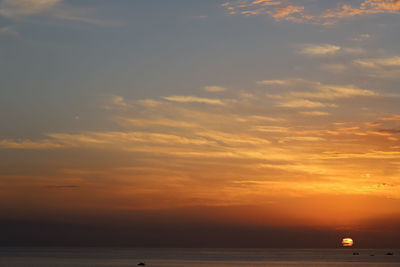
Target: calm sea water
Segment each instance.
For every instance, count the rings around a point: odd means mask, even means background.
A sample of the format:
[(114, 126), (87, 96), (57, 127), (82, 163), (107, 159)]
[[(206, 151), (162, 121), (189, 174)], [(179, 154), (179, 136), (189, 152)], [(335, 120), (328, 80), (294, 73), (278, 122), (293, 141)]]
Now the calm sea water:
[[(243, 267), (258, 266), (305, 266), (309, 267), (318, 266), (395, 266), (400, 267), (400, 250), (352, 249), (164, 249), (110, 248), (4, 248), (0, 249), (0, 267), (11, 267), (87, 267), (136, 266), (140, 262), (145, 262), (146, 266), (161, 267), (187, 267), (191, 266), (200, 267), (204, 266), (211, 267), (232, 267), (239, 266)], [(384, 255), (391, 251), (394, 255)], [(357, 251), (359, 255), (352, 254)]]

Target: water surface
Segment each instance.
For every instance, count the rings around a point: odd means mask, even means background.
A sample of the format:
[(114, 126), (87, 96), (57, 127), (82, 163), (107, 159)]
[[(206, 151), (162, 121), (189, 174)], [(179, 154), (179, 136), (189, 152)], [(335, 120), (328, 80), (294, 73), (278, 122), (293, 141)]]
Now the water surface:
[[(316, 266), (371, 266), (379, 266), (396, 267), (400, 266), (400, 250), (378, 249), (149, 249), (127, 248), (4, 248), (0, 249), (0, 267), (69, 267), (73, 266), (82, 267), (109, 267), (114, 266), (118, 267), (135, 266), (140, 262), (145, 262), (146, 266), (161, 267), (185, 267), (194, 266), (200, 267), (204, 266), (213, 267), (234, 267), (239, 266), (243, 267), (280, 266), (305, 266), (309, 267)], [(392, 251), (392, 256), (385, 254)], [(352, 254), (357, 251), (359, 255)]]

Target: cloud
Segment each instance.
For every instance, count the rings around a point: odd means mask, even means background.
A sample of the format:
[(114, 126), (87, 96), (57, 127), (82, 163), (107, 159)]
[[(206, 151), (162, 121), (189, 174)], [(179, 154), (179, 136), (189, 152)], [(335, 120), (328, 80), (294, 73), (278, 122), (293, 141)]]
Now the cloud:
[(395, 56), (393, 57), (380, 58), (360, 59), (354, 60), (354, 63), (360, 66), (368, 68), (373, 68), (392, 67), (400, 67), (400, 56)]
[(127, 103), (124, 97), (115, 95), (108, 97), (109, 98), (105, 100), (104, 108), (109, 110), (114, 109), (126, 109), (130, 107), (131, 107), (131, 105)]
[(330, 105), (319, 102), (309, 100), (305, 99), (293, 99), (295, 100), (290, 100), (281, 102), (277, 105), (281, 107), (294, 108), (316, 108), (328, 106)]
[(391, 56), (393, 57), (371, 58), (357, 59), (353, 61), (353, 64), (361, 68), (366, 71), (367, 75), (377, 78), (385, 78), (398, 79), (400, 76), (400, 56)]
[(339, 51), (341, 48), (340, 46), (329, 44), (320, 44), (322, 45), (308, 44), (310, 45), (305, 45), (303, 49), (302, 48), (300, 52), (301, 54), (312, 55), (332, 55)]
[(286, 120), (282, 118), (280, 118), (270, 117), (254, 115), (253, 115), (246, 117), (241, 116), (236, 119), (240, 121), (263, 122), (281, 122)]
[[(285, 98), (288, 99), (298, 98), (303, 99), (322, 99), (331, 100), (343, 98), (360, 97), (367, 97), (378, 96), (378, 94), (371, 90), (359, 88), (353, 85), (337, 85), (325, 84), (318, 82), (301, 79), (286, 79), (273, 84), (279, 85), (283, 87), (287, 87), (292, 89), (292, 91), (284, 94), (276, 95), (269, 95), (269, 97), (279, 99)], [(262, 80), (261, 84), (270, 84), (268, 82), (264, 83)], [(307, 91), (303, 90), (306, 89)]]
[(327, 85), (319, 83), (314, 83), (314, 89), (317, 91), (311, 92), (293, 92), (292, 95), (298, 97), (302, 97), (322, 99), (329, 99), (348, 98), (360, 96), (368, 97), (375, 96), (378, 94), (370, 90), (362, 89), (352, 85), (343, 86), (333, 85)]
[[(83, 185), (80, 190), (100, 196), (103, 189), (114, 194), (111, 198), (116, 200), (118, 209), (144, 208), (156, 205), (192, 205), (200, 203), (214, 205), (221, 205), (238, 202), (255, 203), (274, 200), (273, 198), (308, 196), (318, 194), (357, 194), (379, 195), (382, 189), (365, 187), (369, 179), (360, 177), (360, 173), (371, 173), (375, 177), (372, 184), (392, 183), (391, 177), (397, 177), (398, 168), (392, 166), (400, 157), (394, 142), (386, 140), (398, 134), (390, 121), (379, 120), (382, 130), (370, 128), (365, 122), (378, 121), (377, 114), (390, 114), (384, 118), (396, 119), (388, 112), (359, 113), (357, 97), (373, 96), (372, 91), (351, 85), (324, 84), (319, 82), (300, 79), (271, 79), (258, 83), (267, 87), (273, 85), (281, 98), (268, 98), (264, 89), (259, 87), (246, 91), (255, 97), (243, 98), (236, 93), (237, 99), (207, 107), (195, 103), (208, 104), (209, 98), (188, 98), (180, 96), (171, 100), (162, 98), (135, 101), (114, 96), (107, 98), (117, 107), (107, 110), (114, 123), (97, 124), (96, 129), (46, 133), (40, 138), (14, 139), (1, 140), (0, 145), (1, 149), (39, 150), (27, 152), (27, 157), (33, 155), (33, 163), (43, 164), (43, 169), (36, 171), (48, 180), (42, 180), (41, 185)], [(346, 109), (332, 109), (327, 112), (322, 108), (334, 106), (333, 100), (355, 98)], [(69, 190), (43, 190), (48, 194), (52, 192), (70, 194)], [(373, 168), (377, 163), (387, 171), (381, 173)], [(389, 190), (389, 195), (396, 195), (397, 187)], [(125, 110), (122, 116), (119, 107), (132, 106)], [(20, 172), (32, 172), (31, 168), (21, 168)], [(88, 171), (64, 171), (67, 169), (83, 169)], [(103, 207), (103, 203), (88, 203)], [(25, 153), (15, 150), (12, 154)], [(60, 178), (56, 183), (52, 177)], [(8, 150), (1, 151), (7, 154)]]
[(78, 22), (102, 26), (117, 26), (121, 24), (116, 21), (111, 21), (94, 18), (91, 14), (90, 9), (75, 6), (67, 4), (62, 0), (2, 0), (0, 3), (0, 16), (6, 17), (6, 18), (19, 20), (32, 15), (40, 15), (55, 19), (74, 22)]
[(330, 9), (324, 12), (320, 17), (327, 20), (328, 22), (333, 23), (339, 20), (339, 19), (348, 18), (356, 16), (376, 14), (394, 13), (398, 13), (400, 9), (400, 2), (397, 0), (365, 0), (358, 6), (354, 6), (347, 4), (343, 4), (339, 7), (334, 9)]
[(205, 91), (210, 92), (222, 92), (227, 90), (227, 88), (226, 87), (218, 86), (205, 86), (204, 89)]
[(279, 140), (279, 143), (284, 143), (292, 141), (309, 142), (316, 142), (324, 140), (323, 138), (314, 136), (299, 136), (297, 137), (286, 137)]
[(30, 140), (10, 140), (8, 139), (0, 141), (0, 148), (7, 149), (41, 150), (66, 149), (72, 148), (95, 147), (111, 148), (112, 147), (126, 149), (133, 149), (138, 143), (147, 144), (191, 145), (199, 145), (212, 144), (212, 142), (205, 139), (196, 137), (190, 138), (173, 134), (132, 131), (124, 132), (116, 132), (90, 132), (74, 134), (66, 133), (52, 133), (46, 134), (46, 139), (36, 141)]
[(138, 132), (91, 132), (79, 134), (52, 133), (47, 135), (52, 138), (58, 143), (62, 143), (66, 146), (78, 146), (82, 145), (97, 146), (106, 146), (118, 144), (121, 145), (125, 145), (139, 143), (166, 144), (208, 144), (209, 141), (197, 138), (189, 138), (177, 135), (165, 133), (158, 133)]
[(234, 134), (216, 131), (203, 131), (205, 132), (201, 132), (197, 133), (197, 135), (218, 141), (228, 145), (242, 145), (240, 144), (249, 145), (263, 145), (270, 144), (270, 141), (264, 138), (260, 138), (254, 137), (250, 135), (238, 134)]
[(181, 121), (164, 118), (160, 117), (162, 118), (143, 119), (127, 118), (119, 118), (115, 120), (121, 125), (129, 127), (129, 126), (148, 127), (155, 126), (155, 125), (168, 127), (183, 128), (195, 127), (196, 125), (197, 124), (191, 122)]
[(65, 147), (63, 146), (65, 145), (52, 141), (54, 140), (42, 140), (38, 141), (24, 140), (16, 140), (4, 139), (0, 141), (0, 148), (10, 149), (14, 149), (35, 150), (42, 150), (57, 149)]
[(356, 55), (365, 54), (366, 52), (363, 48), (357, 47), (345, 47), (341, 49), (344, 54), (349, 54)]
[[(374, 14), (382, 14), (399, 13), (400, 7), (400, 2), (397, 0), (365, 0), (360, 3), (354, 5), (354, 2), (344, 3), (332, 8), (318, 8), (320, 3), (313, 1), (300, 0), (294, 1), (272, 1), (234, 0), (222, 4), (221, 6), (227, 10), (229, 15), (243, 15), (247, 16), (264, 15), (270, 16), (277, 21), (292, 21), (298, 23), (309, 23), (325, 25), (330, 25), (336, 23), (342, 19), (346, 19)], [(313, 11), (318, 9), (318, 12)]]
[(383, 151), (376, 150), (372, 151), (357, 153), (343, 153), (331, 152), (327, 152), (323, 155), (317, 157), (329, 159), (335, 159), (333, 158), (340, 159), (358, 158), (363, 159), (394, 159), (399, 160), (400, 158), (400, 152), (396, 151)]
[(292, 15), (297, 14), (301, 14), (305, 8), (302, 6), (286, 5), (288, 6), (279, 7), (270, 12), (270, 15), (275, 19), (279, 21), (280, 19), (286, 20), (301, 21), (302, 17), (298, 18)]
[(285, 133), (289, 132), (289, 128), (280, 126), (254, 126), (250, 129), (254, 131), (255, 131), (271, 133)]
[(354, 41), (363, 41), (371, 38), (373, 37), (369, 34), (360, 34), (351, 39)]
[(365, 125), (370, 127), (374, 127), (382, 125), (382, 123), (380, 122), (366, 122)]
[(163, 98), (169, 101), (184, 103), (199, 103), (215, 105), (224, 105), (224, 102), (220, 101), (222, 100), (216, 99), (203, 98), (192, 96), (172, 96), (168, 97), (165, 97)]
[(390, 116), (381, 118), (381, 120), (385, 121), (389, 121), (400, 120), (400, 115), (394, 115)]
[(5, 35), (13, 37), (20, 37), (20, 34), (16, 31), (10, 27), (0, 27), (0, 35)]
[[(284, 108), (303, 109), (332, 108), (336, 108), (341, 103), (337, 100), (352, 98), (370, 98), (379, 96), (379, 94), (371, 90), (360, 88), (354, 85), (343, 85), (325, 84), (313, 81), (301, 79), (287, 79), (285, 80), (266, 80), (257, 82), (257, 84), (264, 85), (273, 85), (279, 87), (279, 92), (271, 94), (271, 93), (264, 94), (269, 98), (275, 102), (275, 106)], [(322, 116), (331, 115), (331, 113), (320, 111), (305, 111), (297, 113), (306, 116)]]
[(150, 99), (143, 99), (145, 100), (140, 100), (136, 101), (139, 102), (137, 103), (143, 106), (154, 108), (159, 106), (162, 105), (162, 102), (156, 100)]
[(308, 116), (326, 116), (331, 114), (327, 112), (317, 111), (305, 111), (303, 112), (299, 112), (303, 115)]
[(265, 80), (261, 81), (257, 81), (256, 83), (259, 85), (283, 85), (288, 84), (288, 81), (284, 80)]
[(339, 54), (358, 55), (366, 53), (364, 52), (366, 51), (362, 48), (358, 47), (342, 47), (337, 45), (327, 44), (305, 44), (307, 45), (302, 45), (299, 52), (301, 54), (313, 56), (322, 56)]
[(257, 15), (269, 15), (278, 21), (289, 20), (299, 22), (305, 19), (304, 18), (303, 10), (304, 12), (304, 6), (289, 4), (284, 1), (270, 1), (267, 0), (263, 1), (233, 1), (224, 3), (220, 5), (228, 10), (229, 14), (234, 15), (236, 14), (248, 16)]
[(59, 0), (2, 0), (0, 3), (0, 15), (10, 18), (18, 18), (29, 15), (36, 14), (47, 11), (52, 8), (56, 5), (62, 2)]

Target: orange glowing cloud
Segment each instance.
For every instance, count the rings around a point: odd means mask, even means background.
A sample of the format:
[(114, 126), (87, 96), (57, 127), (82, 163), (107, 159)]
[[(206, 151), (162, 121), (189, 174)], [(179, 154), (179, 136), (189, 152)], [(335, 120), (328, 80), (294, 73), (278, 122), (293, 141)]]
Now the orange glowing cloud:
[[(40, 138), (0, 139), (0, 148), (14, 151), (29, 150), (33, 157), (26, 164), (25, 157), (19, 158), (18, 179), (9, 175), (0, 175), (4, 190), (0, 190), (1, 203), (5, 203), (16, 194), (31, 196), (32, 204), (45, 208), (48, 201), (66, 209), (73, 209), (79, 204), (80, 209), (108, 210), (162, 210), (200, 206), (215, 207), (252, 206), (268, 211), (271, 216), (258, 216), (254, 211), (252, 223), (272, 224), (271, 215), (275, 224), (295, 221), (305, 225), (334, 227), (340, 225), (356, 225), (359, 220), (399, 212), (398, 205), (384, 205), (374, 201), (381, 198), (400, 199), (398, 177), (400, 170), (400, 153), (393, 143), (400, 133), (389, 130), (391, 121), (398, 119), (398, 114), (380, 119), (373, 113), (360, 118), (357, 111), (377, 95), (373, 90), (349, 85), (331, 84), (295, 79), (259, 81), (255, 89), (246, 91), (251, 97), (243, 97), (243, 91), (218, 91), (222, 99), (190, 96), (167, 96), (162, 98), (133, 101), (122, 97), (113, 96), (104, 102), (113, 124), (113, 129), (106, 128), (97, 130), (43, 133)], [(355, 99), (345, 118), (340, 114), (343, 100)], [(280, 91), (273, 97), (264, 91), (270, 87), (278, 87)], [(346, 206), (346, 220), (336, 219), (343, 211)], [(242, 214), (236, 214), (233, 220), (243, 223)], [(17, 202), (16, 209), (24, 209), (21, 203)], [(383, 101), (387, 98), (382, 95), (379, 99)], [(345, 201), (352, 198), (352, 205)], [(223, 98), (223, 94), (229, 94), (229, 98)], [(379, 124), (368, 123), (379, 120)], [(91, 201), (84, 201), (89, 195)]]
[(349, 18), (356, 16), (375, 14), (396, 13), (400, 12), (400, 2), (397, 0), (366, 0), (356, 6), (349, 4), (343, 4), (338, 7), (325, 10), (320, 13), (315, 14), (311, 12), (311, 8), (306, 1), (296, 1), (297, 4), (304, 2), (303, 5), (294, 5), (292, 1), (262, 1), (233, 1), (222, 4), (222, 6), (228, 9), (231, 14), (255, 15), (268, 14), (276, 20), (279, 21), (285, 20), (300, 23), (312, 23), (326, 25), (333, 24), (342, 19)]

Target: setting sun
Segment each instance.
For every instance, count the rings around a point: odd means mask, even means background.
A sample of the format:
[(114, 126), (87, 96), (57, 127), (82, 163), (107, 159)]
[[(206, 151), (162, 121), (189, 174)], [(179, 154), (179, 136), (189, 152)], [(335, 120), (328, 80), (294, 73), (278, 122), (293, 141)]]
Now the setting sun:
[(353, 246), (354, 243), (352, 238), (343, 238), (342, 241), (342, 246), (345, 247), (349, 247)]

